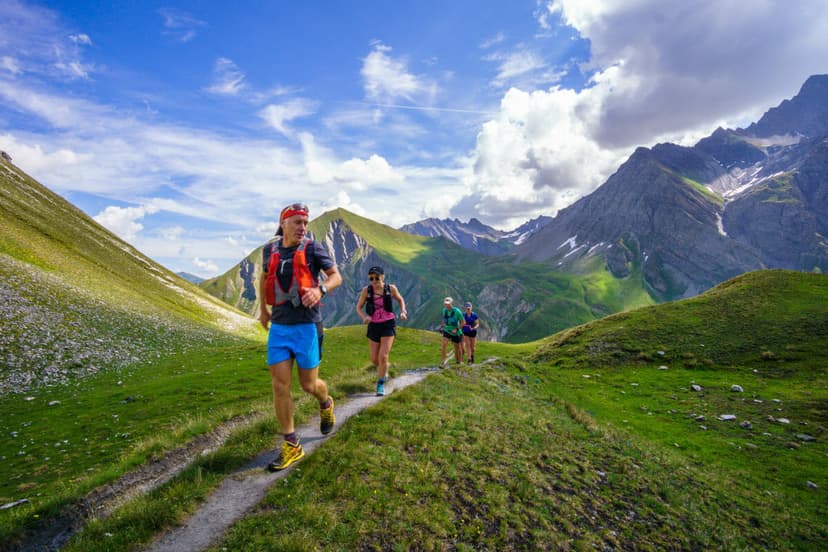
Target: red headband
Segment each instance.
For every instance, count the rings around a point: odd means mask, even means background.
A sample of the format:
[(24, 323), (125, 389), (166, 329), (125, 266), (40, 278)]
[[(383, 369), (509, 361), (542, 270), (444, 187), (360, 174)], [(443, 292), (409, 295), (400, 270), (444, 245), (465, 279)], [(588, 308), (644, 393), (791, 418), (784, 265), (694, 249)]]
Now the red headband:
[(298, 215), (308, 216), (308, 211), (303, 209), (293, 209), (289, 207), (282, 211), (280, 218), (280, 222), (288, 218), (293, 216)]

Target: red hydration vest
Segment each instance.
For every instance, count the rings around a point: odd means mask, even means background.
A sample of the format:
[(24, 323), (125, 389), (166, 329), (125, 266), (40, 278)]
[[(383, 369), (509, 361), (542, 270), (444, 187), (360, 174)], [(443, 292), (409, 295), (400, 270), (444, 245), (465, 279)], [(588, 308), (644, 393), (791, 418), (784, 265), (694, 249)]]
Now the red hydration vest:
[(311, 240), (304, 237), (293, 255), (291, 282), (287, 290), (283, 289), (277, 276), (280, 260), (279, 246), (281, 237), (271, 243), (271, 252), (265, 286), (265, 303), (272, 306), (279, 306), (290, 300), (294, 307), (300, 306), (302, 294), (309, 288), (316, 287), (317, 281), (313, 276), (307, 262), (306, 249)]

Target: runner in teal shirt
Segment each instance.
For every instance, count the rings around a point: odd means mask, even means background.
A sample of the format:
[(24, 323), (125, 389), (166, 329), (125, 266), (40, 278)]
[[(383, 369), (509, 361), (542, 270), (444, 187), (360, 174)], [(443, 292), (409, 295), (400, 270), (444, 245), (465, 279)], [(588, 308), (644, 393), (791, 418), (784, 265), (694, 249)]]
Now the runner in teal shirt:
[(442, 318), (441, 329), (442, 333), (441, 358), (441, 364), (445, 364), (446, 360), (446, 346), (449, 339), (453, 344), (456, 363), (459, 364), (463, 361), (462, 340), (462, 333), (461, 328), (465, 321), (462, 311), (453, 305), (453, 299), (447, 296), (444, 300), (444, 307), (442, 310)]

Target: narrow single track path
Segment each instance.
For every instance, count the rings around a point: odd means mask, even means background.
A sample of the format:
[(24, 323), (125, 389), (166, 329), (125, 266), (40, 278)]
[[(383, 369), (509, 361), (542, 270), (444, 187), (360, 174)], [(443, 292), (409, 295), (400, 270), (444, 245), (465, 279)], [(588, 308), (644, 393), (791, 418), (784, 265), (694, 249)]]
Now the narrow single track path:
[[(264, 469), (277, 453), (278, 448), (261, 454), (224, 480), (199, 509), (185, 524), (164, 534), (147, 549), (153, 552), (191, 552), (203, 550), (216, 543), (233, 523), (240, 519), (260, 502), (274, 482), (287, 476), (301, 461), (280, 472), (270, 473)], [(337, 402), (335, 406), (336, 426), (328, 436), (321, 436), (319, 430), (319, 416), (315, 417), (305, 424), (296, 428), (306, 453), (310, 454), (326, 440), (333, 436), (347, 419), (384, 399), (373, 394), (364, 393), (350, 396), (347, 401)], [(404, 373), (386, 382), (386, 395), (419, 382), (436, 368), (426, 368)]]

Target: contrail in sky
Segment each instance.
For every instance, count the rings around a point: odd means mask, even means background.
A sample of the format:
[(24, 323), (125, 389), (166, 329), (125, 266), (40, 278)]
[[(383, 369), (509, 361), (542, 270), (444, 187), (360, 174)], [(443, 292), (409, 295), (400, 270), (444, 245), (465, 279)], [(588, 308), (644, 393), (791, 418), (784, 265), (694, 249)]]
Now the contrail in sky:
[(363, 105), (386, 108), (412, 110), (445, 112), (464, 113), (475, 114), (494, 115), (498, 113), (495, 111), (488, 111), (452, 108), (417, 106), (390, 104), (384, 104), (360, 102)]

